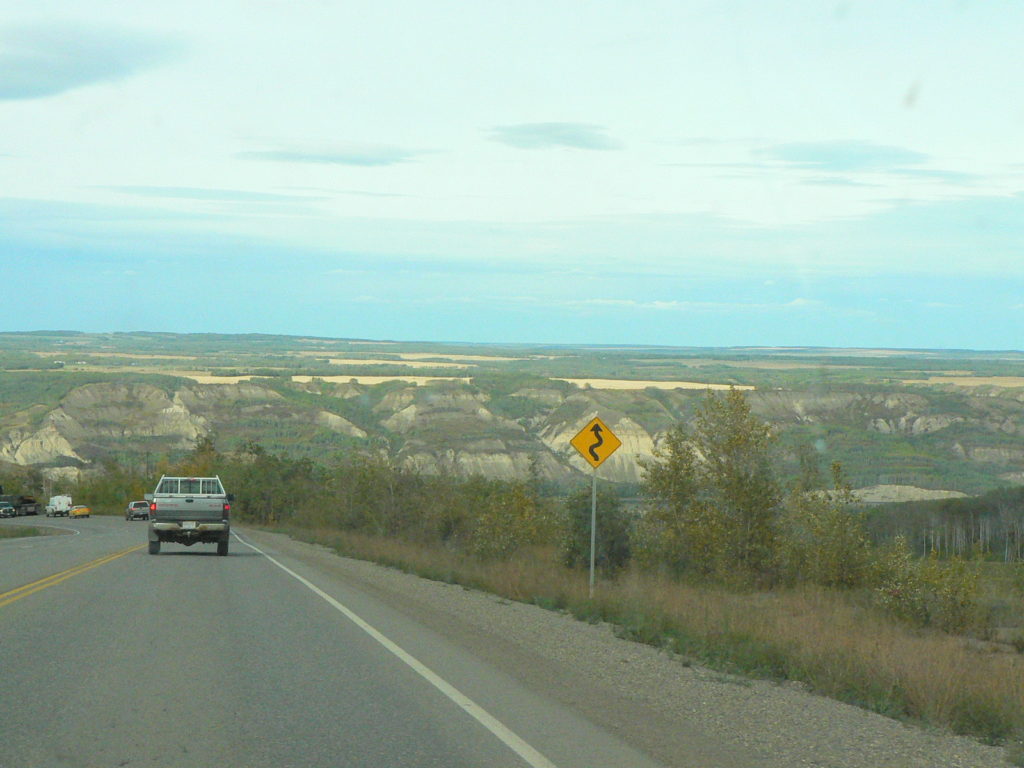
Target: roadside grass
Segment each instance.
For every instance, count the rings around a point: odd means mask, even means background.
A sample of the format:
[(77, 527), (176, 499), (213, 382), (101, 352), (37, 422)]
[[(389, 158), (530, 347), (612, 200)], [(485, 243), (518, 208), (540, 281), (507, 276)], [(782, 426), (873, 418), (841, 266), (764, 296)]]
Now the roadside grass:
[(4, 539), (19, 538), (37, 536), (59, 535), (63, 532), (54, 528), (33, 527), (4, 525), (0, 527), (0, 539)]
[(871, 605), (866, 594), (811, 587), (765, 592), (739, 592), (716, 586), (691, 584), (632, 570), (615, 579), (599, 581), (593, 599), (588, 596), (587, 572), (563, 568), (552, 548), (534, 548), (506, 561), (483, 561), (442, 547), (324, 529), (293, 528), (283, 531), (298, 539), (326, 546), (346, 556), (370, 560), (431, 579), (460, 584), (549, 609), (564, 611), (591, 623), (608, 622), (618, 636), (651, 645), (677, 655), (682, 664), (698, 663), (720, 671), (780, 681), (801, 681), (811, 691), (898, 719), (920, 722), (1016, 749), (1024, 736), (1024, 655), (1003, 647), (994, 648), (934, 630), (917, 629), (890, 619)]

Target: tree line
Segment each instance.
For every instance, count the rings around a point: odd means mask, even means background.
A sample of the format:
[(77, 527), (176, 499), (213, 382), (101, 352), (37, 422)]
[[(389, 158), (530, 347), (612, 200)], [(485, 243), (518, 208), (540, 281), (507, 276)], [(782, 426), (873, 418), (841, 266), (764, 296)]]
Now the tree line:
[[(834, 463), (829, 481), (824, 482), (813, 448), (800, 453), (801, 472), (796, 482), (783, 480), (779, 440), (771, 427), (754, 416), (742, 392), (734, 390), (719, 394), (708, 392), (690, 425), (678, 422), (644, 466), (641, 507), (627, 509), (610, 486), (600, 488), (596, 562), (608, 579), (626, 567), (659, 572), (672, 578), (726, 583), (740, 588), (774, 588), (807, 583), (838, 589), (866, 588), (883, 607), (913, 621), (956, 629), (965, 625), (977, 591), (977, 569), (960, 557), (969, 548), (952, 546), (920, 546), (920, 536), (895, 528), (880, 538), (877, 519), (855, 504), (841, 467)], [(219, 475), (233, 495), (236, 518), (261, 525), (349, 531), (442, 547), (482, 559), (508, 559), (527, 547), (552, 549), (567, 568), (583, 568), (589, 561), (590, 488), (582, 487), (566, 496), (554, 496), (535, 472), (519, 480), (499, 480), (451, 473), (426, 475), (400, 465), (384, 451), (351, 451), (326, 463), (274, 454), (253, 441), (230, 453), (218, 451), (213, 438), (203, 438), (182, 462), (162, 461), (154, 474)], [(150, 490), (156, 479), (113, 464), (81, 481), (75, 493), (92, 504), (118, 507)], [(969, 540), (997, 541), (974, 517)], [(1021, 522), (1020, 507), (1008, 514), (1008, 501), (991, 513)], [(1020, 558), (1019, 537), (1014, 547), (995, 553)]]
[(868, 512), (868, 529), (874, 539), (881, 541), (900, 535), (905, 536), (913, 550), (924, 555), (935, 550), (940, 556), (985, 556), (1009, 563), (1024, 560), (1024, 486), (994, 490), (977, 497), (943, 499), (880, 505)]

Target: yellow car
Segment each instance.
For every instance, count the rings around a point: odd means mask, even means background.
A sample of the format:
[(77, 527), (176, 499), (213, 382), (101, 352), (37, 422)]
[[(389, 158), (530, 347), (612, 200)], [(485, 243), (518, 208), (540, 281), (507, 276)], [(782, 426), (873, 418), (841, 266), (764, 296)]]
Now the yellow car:
[(68, 514), (69, 518), (75, 518), (82, 517), (87, 518), (91, 516), (91, 511), (89, 507), (84, 505), (73, 505)]

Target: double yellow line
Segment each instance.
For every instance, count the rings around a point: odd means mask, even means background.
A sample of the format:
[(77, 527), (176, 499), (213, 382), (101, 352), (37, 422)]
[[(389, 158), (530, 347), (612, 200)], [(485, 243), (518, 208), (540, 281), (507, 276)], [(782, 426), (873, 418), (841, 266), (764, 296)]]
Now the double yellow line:
[(0, 608), (30, 595), (58, 584), (77, 575), (115, 560), (135, 551), (142, 549), (145, 545), (137, 545), (110, 555), (106, 555), (92, 561), (79, 565), (0, 594)]

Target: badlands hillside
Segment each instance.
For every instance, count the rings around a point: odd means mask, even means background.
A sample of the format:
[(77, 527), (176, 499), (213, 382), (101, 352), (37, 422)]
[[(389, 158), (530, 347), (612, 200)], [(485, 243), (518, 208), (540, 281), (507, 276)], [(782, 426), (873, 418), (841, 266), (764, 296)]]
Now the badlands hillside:
[[(794, 360), (776, 353), (732, 359), (719, 350), (712, 361), (687, 351), (688, 378), (704, 372), (705, 382), (664, 379), (668, 357), (661, 351), (652, 364), (635, 349), (624, 353), (551, 350), (552, 354), (486, 355), (405, 352), (382, 360), (380, 352), (361, 351), (362, 357), (331, 357), (343, 351), (296, 351), (258, 359), (279, 364), (267, 371), (235, 353), (210, 353), (188, 356), (199, 372), (178, 370), (185, 355), (74, 351), (81, 360), (67, 362), (67, 346), (59, 352), (8, 353), (20, 363), (0, 373), (0, 462), (39, 469), (45, 476), (74, 476), (112, 461), (141, 467), (189, 451), (200, 437), (213, 437), (220, 450), (233, 450), (253, 440), (270, 450), (327, 461), (338, 453), (357, 450), (386, 451), (401, 463), (425, 472), (452, 472), (500, 478), (524, 477), (531, 472), (559, 485), (582, 481), (589, 470), (568, 442), (591, 417), (599, 414), (624, 444), (600, 470), (604, 479), (637, 484), (643, 463), (674, 423), (688, 421), (709, 387), (743, 386), (755, 413), (778, 428), (783, 454), (795, 472), (798, 452), (814, 451), (824, 465), (839, 460), (868, 500), (885, 500), (915, 495), (976, 493), (993, 487), (1024, 482), (1024, 387), (1001, 385), (995, 377), (970, 381), (932, 372), (959, 362), (929, 363), (927, 372), (895, 372), (890, 360), (881, 369), (849, 363)], [(955, 371), (962, 378), (980, 366), (972, 359), (969, 370)], [(639, 380), (656, 369), (659, 380)]]

